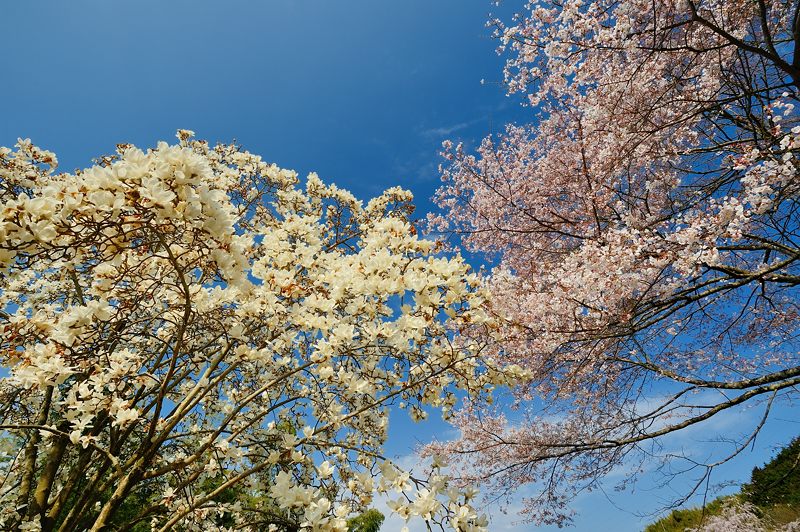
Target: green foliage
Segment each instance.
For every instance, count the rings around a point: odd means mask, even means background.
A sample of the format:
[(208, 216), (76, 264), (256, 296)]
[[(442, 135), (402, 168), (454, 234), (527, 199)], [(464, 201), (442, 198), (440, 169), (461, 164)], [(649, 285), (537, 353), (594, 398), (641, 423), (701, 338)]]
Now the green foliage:
[(793, 440), (789, 445), (784, 448), (768, 463), (761, 468), (757, 467), (753, 469), (750, 483), (743, 486), (743, 493), (747, 499), (756, 506), (764, 508), (779, 504), (794, 506), (800, 505), (800, 437)]
[(738, 496), (727, 496), (715, 499), (706, 505), (705, 509), (701, 508), (682, 509), (674, 510), (667, 516), (649, 525), (645, 528), (645, 532), (683, 532), (688, 528), (694, 528), (700, 526), (702, 521), (710, 516), (720, 514), (727, 501)]
[[(164, 514), (166, 509), (158, 504), (161, 498), (161, 491), (145, 486), (144, 488), (133, 493), (125, 499), (110, 522), (111, 528), (117, 527), (135, 532), (145, 532), (150, 531), (149, 517), (138, 522), (131, 528), (125, 528), (139, 516), (143, 509), (156, 505), (152, 512), (156, 514)], [(224, 489), (210, 500), (219, 503), (232, 503), (238, 500), (249, 501), (253, 498), (246, 495), (239, 486), (235, 486)], [(227, 480), (222, 474), (206, 478), (199, 483), (199, 488), (205, 493), (210, 493), (222, 485)], [(225, 512), (214, 518), (215, 525), (229, 527), (234, 525), (235, 521), (229, 513)], [(110, 497), (111, 491), (109, 488), (106, 499)]]
[[(147, 532), (151, 530), (149, 519), (145, 519), (130, 526), (139, 515), (142, 510), (149, 507), (156, 502), (160, 498), (160, 494), (156, 494), (154, 490), (146, 488), (137, 490), (124, 500), (110, 522), (112, 529), (129, 525), (127, 529), (133, 532)], [(112, 489), (109, 489), (104, 500), (110, 497)], [(90, 520), (86, 525), (91, 526)]]
[(767, 510), (764, 513), (765, 520), (775, 525), (776, 527), (781, 526), (800, 520), (800, 506), (792, 506), (784, 504), (779, 504), (771, 507)]
[(347, 521), (348, 528), (348, 532), (377, 532), (380, 528), (385, 518), (383, 514), (377, 510), (373, 509), (369, 509), (363, 513)]

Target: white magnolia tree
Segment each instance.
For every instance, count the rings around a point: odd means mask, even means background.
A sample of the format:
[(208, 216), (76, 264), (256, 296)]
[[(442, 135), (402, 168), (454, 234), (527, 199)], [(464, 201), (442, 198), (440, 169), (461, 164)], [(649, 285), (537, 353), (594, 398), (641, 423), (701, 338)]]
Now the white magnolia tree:
[(56, 156), (21, 140), (15, 150), (0, 147), (0, 318), (3, 376), (0, 380), (0, 528), (7, 530), (204, 530), (211, 526), (241, 530), (345, 530), (347, 517), (368, 507), (375, 492), (398, 491), (393, 508), (402, 515), (447, 520), (457, 530), (481, 530), (486, 523), (434, 467), (425, 480), (412, 477), (381, 456), (390, 406), (405, 409), (416, 419), (425, 418), (427, 405), (449, 411), (459, 389), (475, 397), (518, 376), (517, 368), (498, 368), (482, 358), (482, 335), (458, 333), (493, 327), (480, 307), (483, 295), (462, 259), (437, 256), (432, 242), (419, 239), (409, 220), (411, 194), (394, 187), (364, 206), (351, 195), (310, 175), (304, 189), (297, 188), (298, 177), (232, 145), (210, 146), (181, 129), (178, 146), (162, 143), (147, 152), (125, 144), (90, 168), (73, 173), (56, 173)]

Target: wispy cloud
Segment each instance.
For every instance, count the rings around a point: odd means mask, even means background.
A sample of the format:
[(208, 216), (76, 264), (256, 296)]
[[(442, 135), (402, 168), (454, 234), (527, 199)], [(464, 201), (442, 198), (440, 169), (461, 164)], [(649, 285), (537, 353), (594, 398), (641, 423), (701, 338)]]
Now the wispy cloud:
[(436, 137), (442, 137), (450, 135), (455, 132), (462, 130), (477, 122), (477, 120), (472, 120), (474, 121), (462, 122), (448, 126), (425, 129), (420, 132), (422, 136), (435, 138)]
[(482, 123), (489, 124), (492, 120), (492, 110), (487, 110), (485, 114), (481, 114), (481, 116), (468, 120), (449, 125), (427, 128), (421, 127), (419, 131), (420, 135), (427, 138), (431, 138), (435, 139), (449, 136), (456, 132), (463, 130), (474, 125)]

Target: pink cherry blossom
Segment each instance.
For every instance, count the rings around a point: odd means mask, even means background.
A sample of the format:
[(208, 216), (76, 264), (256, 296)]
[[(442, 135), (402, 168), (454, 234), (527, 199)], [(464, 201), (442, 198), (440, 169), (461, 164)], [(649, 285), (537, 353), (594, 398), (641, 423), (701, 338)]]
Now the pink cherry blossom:
[[(444, 212), (430, 217), (431, 228), (459, 237), (467, 250), (487, 253), (497, 265), (484, 279), (491, 292), (488, 309), (505, 325), (492, 344), (497, 359), (518, 364), (530, 372), (530, 386), (518, 389), (515, 400), (537, 399), (512, 417), (489, 405), (474, 404), (457, 416), (462, 440), (432, 448), (452, 455), (467, 479), (484, 482), (501, 494), (530, 482), (542, 491), (528, 502), (527, 515), (535, 521), (564, 523), (569, 517), (571, 495), (595, 487), (604, 474), (632, 457), (658, 460), (662, 438), (741, 405), (756, 406), (765, 417), (774, 399), (786, 399), (800, 382), (797, 286), (800, 282), (797, 197), (800, 184), (800, 118), (795, 108), (800, 98), (799, 8), (797, 2), (726, 0), (571, 0), (564, 2), (533, 0), (510, 22), (491, 20), (502, 52), (508, 54), (504, 79), (510, 93), (523, 94), (531, 118), (529, 124), (509, 125), (501, 135), (487, 137), (474, 152), (448, 141), (444, 146), (443, 184), (435, 197)], [(701, 486), (715, 465), (742, 450), (762, 425), (758, 422), (742, 432), (734, 449), (690, 468)]]

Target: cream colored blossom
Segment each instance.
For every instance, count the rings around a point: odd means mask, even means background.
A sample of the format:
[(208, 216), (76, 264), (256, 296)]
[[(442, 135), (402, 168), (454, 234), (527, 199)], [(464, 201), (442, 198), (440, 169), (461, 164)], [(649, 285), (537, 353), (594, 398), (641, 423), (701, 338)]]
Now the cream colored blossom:
[[(78, 486), (70, 478), (96, 478), (85, 494), (98, 528), (117, 510), (107, 496), (120, 486), (130, 485), (129, 494), (160, 493), (147, 501), (170, 510), (147, 518), (154, 531), (180, 527), (195, 531), (227, 514), (241, 526), (263, 517), (242, 500), (223, 502), (211, 492), (226, 479), (235, 479), (234, 493), (262, 493), (278, 518), (313, 530), (346, 530), (347, 515), (363, 510), (377, 493), (393, 492), (417, 498), (403, 512), (446, 523), (450, 488), (438, 477), (401, 470), (380, 458), (388, 429), (388, 405), (399, 397), (412, 417), (421, 418), (429, 407), (452, 406), (457, 388), (475, 396), (518, 376), (518, 371), (487, 365), (478, 343), (453, 344), (454, 338), (467, 327), (490, 327), (477, 308), (476, 285), (462, 259), (433, 256), (434, 245), (419, 238), (406, 216), (410, 193), (393, 188), (364, 205), (350, 194), (311, 175), (302, 190), (295, 175), (232, 145), (211, 146), (181, 129), (178, 146), (162, 143), (147, 151), (120, 144), (116, 155), (80, 172), (55, 174), (45, 162), (55, 157), (23, 140), (17, 150), (0, 150), (0, 175), (10, 186), (0, 190), (0, 290), (6, 375), (0, 381), (0, 392), (20, 403), (3, 419), (18, 446), (35, 432), (38, 464), (44, 464), (55, 441), (65, 446), (54, 478), (43, 481), (77, 499)], [(14, 486), (27, 465), (19, 459), (3, 473)], [(18, 494), (0, 490), (0, 509), (16, 509)], [(0, 528), (19, 526), (18, 517), (0, 511)], [(407, 293), (415, 294), (398, 312), (393, 302)], [(36, 416), (45, 403), (46, 431)], [(64, 507), (53, 510), (63, 519), (74, 519)], [(50, 510), (64, 498), (50, 497)]]

